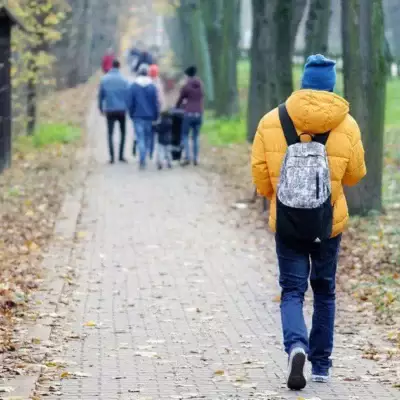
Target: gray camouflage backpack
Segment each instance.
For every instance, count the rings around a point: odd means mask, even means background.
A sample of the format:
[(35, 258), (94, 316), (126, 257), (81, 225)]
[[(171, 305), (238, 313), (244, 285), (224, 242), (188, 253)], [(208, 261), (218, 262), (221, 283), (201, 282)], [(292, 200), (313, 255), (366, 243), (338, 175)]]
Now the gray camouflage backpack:
[[(281, 104), (278, 109), (280, 120), (288, 146), (281, 169), (277, 193), (277, 234), (282, 237), (304, 241), (319, 242), (330, 237), (332, 232), (333, 216), (333, 210), (331, 202), (331, 185), (329, 165), (325, 145), (330, 133), (314, 135), (304, 133), (299, 136), (287, 111), (285, 104)], [(312, 141), (302, 143), (299, 138), (303, 135), (311, 136)]]

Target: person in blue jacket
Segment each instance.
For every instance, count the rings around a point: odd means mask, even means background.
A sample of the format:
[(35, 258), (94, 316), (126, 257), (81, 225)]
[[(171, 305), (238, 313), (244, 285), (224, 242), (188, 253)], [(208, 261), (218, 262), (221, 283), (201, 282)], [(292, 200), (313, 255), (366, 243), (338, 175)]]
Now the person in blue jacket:
[(137, 143), (139, 150), (139, 165), (140, 169), (144, 169), (146, 165), (146, 159), (147, 155), (150, 151), (150, 145), (152, 133), (152, 123), (158, 120), (160, 111), (160, 105), (158, 99), (156, 86), (148, 75), (148, 65), (142, 65), (139, 69), (138, 76), (132, 84), (129, 90), (128, 97), (128, 112), (133, 122)]
[(126, 162), (124, 155), (124, 151), (126, 131), (127, 92), (129, 87), (128, 81), (123, 76), (120, 71), (120, 63), (118, 60), (114, 60), (111, 69), (101, 80), (98, 96), (98, 107), (101, 114), (105, 115), (107, 120), (108, 134), (108, 142), (110, 158), (110, 163), (114, 164), (114, 154), (113, 135), (115, 123), (118, 122), (120, 126), (121, 135), (119, 151), (119, 162)]

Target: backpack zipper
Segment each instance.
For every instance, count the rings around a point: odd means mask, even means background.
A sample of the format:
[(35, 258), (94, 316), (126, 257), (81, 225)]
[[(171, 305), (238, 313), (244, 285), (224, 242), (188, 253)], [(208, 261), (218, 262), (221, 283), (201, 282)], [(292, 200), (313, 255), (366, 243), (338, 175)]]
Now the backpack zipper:
[(320, 188), (319, 175), (317, 171), (316, 176), (316, 199), (319, 199), (319, 190)]

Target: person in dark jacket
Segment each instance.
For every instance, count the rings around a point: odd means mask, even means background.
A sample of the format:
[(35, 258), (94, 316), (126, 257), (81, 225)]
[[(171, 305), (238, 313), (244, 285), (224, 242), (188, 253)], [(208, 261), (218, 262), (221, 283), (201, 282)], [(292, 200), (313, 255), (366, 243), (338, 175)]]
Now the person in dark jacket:
[(152, 122), (156, 121), (159, 116), (160, 108), (157, 96), (157, 90), (152, 80), (148, 75), (148, 67), (143, 65), (138, 71), (139, 75), (130, 87), (128, 97), (128, 108), (129, 114), (133, 122), (137, 142), (139, 149), (140, 168), (144, 169), (146, 165), (146, 157), (150, 150), (150, 141), (152, 133)]
[(155, 127), (155, 131), (157, 135), (157, 139), (158, 144), (157, 149), (157, 166), (160, 171), (163, 167), (163, 161), (168, 168), (172, 168), (171, 159), (171, 148), (170, 150), (171, 141), (172, 119), (170, 114), (167, 110), (161, 113), (161, 119), (159, 123)]
[(120, 71), (120, 64), (118, 60), (114, 60), (112, 64), (112, 69), (102, 78), (98, 95), (98, 103), (99, 111), (106, 116), (108, 129), (108, 141), (110, 157), (110, 163), (114, 163), (114, 155), (113, 134), (115, 122), (118, 122), (120, 126), (121, 136), (119, 152), (119, 161), (126, 162), (124, 158), (124, 151), (126, 131), (126, 121), (127, 101), (128, 82), (122, 75)]
[[(182, 124), (182, 139), (185, 156), (182, 166), (188, 165), (192, 161), (194, 165), (198, 165), (199, 145), (199, 134), (202, 123), (204, 107), (203, 103), (204, 95), (203, 84), (199, 77), (196, 77), (197, 69), (194, 65), (185, 70), (185, 73), (188, 77), (187, 83), (182, 87), (176, 106), (178, 109), (183, 105), (185, 113)], [(189, 136), (192, 130), (192, 158), (190, 155)]]
[(144, 65), (150, 65), (154, 64), (154, 61), (152, 55), (147, 51), (143, 51), (140, 55), (137, 63), (135, 67), (135, 72), (138, 72), (141, 66)]

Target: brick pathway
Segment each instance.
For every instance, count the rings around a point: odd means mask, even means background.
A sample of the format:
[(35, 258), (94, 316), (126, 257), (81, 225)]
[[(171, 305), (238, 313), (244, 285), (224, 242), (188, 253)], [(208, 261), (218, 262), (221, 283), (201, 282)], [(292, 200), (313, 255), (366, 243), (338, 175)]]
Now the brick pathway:
[[(317, 397), (322, 400), (373, 399), (399, 399), (399, 393), (386, 388), (368, 378), (368, 371), (374, 367), (353, 350), (346, 349), (339, 335), (333, 383), (325, 385), (311, 383), (301, 394), (287, 391), (284, 384), (286, 359), (281, 344), (279, 305), (273, 298), (278, 294), (272, 240), (267, 235), (251, 232), (249, 228), (237, 228), (227, 206), (223, 205), (217, 191), (199, 171), (191, 168), (157, 172), (153, 166), (140, 174), (136, 164), (106, 166), (106, 151), (103, 121), (98, 117), (96, 125), (91, 127), (91, 141), (97, 163), (86, 184), (85, 204), (81, 213), (79, 231), (85, 232), (85, 237), (77, 242), (72, 261), (79, 274), (70, 316), (74, 333), (82, 339), (69, 339), (65, 356), (75, 366), (71, 368), (91, 376), (62, 381), (61, 395), (48, 397), (52, 399), (113, 400), (144, 399), (296, 399), (301, 396), (307, 399)], [(362, 376), (360, 381), (348, 382), (344, 376)]]

